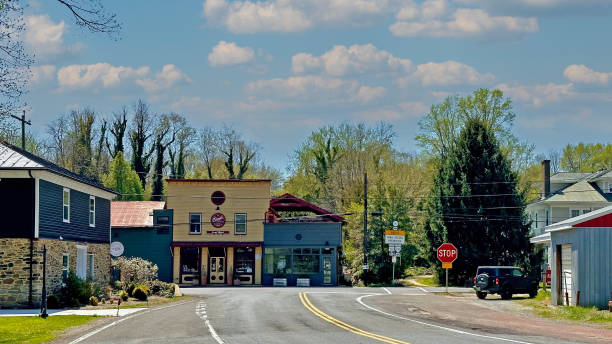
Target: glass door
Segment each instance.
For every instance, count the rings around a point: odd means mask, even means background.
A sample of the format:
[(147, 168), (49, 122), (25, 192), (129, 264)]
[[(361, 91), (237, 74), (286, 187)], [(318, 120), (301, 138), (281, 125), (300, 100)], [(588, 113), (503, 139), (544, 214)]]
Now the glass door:
[(210, 284), (221, 284), (226, 283), (225, 278), (225, 257), (210, 257)]
[(331, 257), (323, 257), (323, 284), (331, 284), (332, 282), (332, 270)]

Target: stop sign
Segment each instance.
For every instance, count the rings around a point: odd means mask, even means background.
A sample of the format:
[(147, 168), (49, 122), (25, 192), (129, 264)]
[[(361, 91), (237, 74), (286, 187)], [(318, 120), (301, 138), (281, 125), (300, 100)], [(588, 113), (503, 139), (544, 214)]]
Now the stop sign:
[(451, 263), (455, 261), (457, 259), (458, 255), (458, 251), (456, 247), (452, 244), (450, 243), (443, 243), (437, 250), (437, 256), (440, 261), (444, 263)]

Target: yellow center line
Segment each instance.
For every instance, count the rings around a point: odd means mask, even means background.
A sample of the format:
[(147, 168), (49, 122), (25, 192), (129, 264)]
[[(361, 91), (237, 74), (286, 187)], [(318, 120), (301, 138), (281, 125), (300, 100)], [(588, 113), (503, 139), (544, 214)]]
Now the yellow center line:
[(312, 304), (305, 293), (301, 292), (300, 291), (299, 296), (302, 303), (306, 308), (314, 314), (326, 321), (347, 331), (363, 336), (383, 342), (391, 344), (410, 344), (410, 343), (403, 341), (380, 335), (363, 330), (336, 319), (329, 315), (323, 312)]

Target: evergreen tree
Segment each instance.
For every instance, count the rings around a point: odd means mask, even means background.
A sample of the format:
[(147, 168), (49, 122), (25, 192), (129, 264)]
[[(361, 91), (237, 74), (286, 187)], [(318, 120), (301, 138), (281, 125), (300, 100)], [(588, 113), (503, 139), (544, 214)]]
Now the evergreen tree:
[(525, 204), (525, 196), (517, 189), (518, 177), (512, 170), (511, 165), (502, 152), (493, 132), (482, 120), (468, 119), (458, 138), (456, 144), (443, 161), (440, 161), (426, 209), (429, 215), (425, 225), (426, 234), (430, 247), (430, 262), (437, 268), (438, 278), (442, 278), (443, 272), (436, 256), (436, 249), (444, 242), (451, 242), (459, 249), (459, 258), (453, 263), (453, 267), (449, 272), (449, 281), (454, 284), (462, 285), (474, 276), (479, 265), (515, 265), (523, 267), (528, 271), (538, 267), (537, 258), (532, 252), (529, 241), (529, 224), (524, 212)]
[(137, 173), (133, 170), (123, 157), (123, 152), (118, 151), (111, 164), (109, 174), (104, 179), (104, 185), (118, 192), (117, 200), (143, 200), (143, 191), (141, 183)]

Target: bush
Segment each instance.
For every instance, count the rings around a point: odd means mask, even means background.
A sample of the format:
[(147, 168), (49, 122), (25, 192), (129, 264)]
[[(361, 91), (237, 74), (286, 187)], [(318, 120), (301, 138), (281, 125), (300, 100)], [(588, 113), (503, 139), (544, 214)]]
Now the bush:
[(89, 299), (94, 293), (94, 287), (93, 283), (83, 281), (73, 272), (75, 271), (70, 271), (65, 281), (65, 286), (61, 289), (60, 298), (60, 303), (65, 306), (72, 307), (87, 303)]
[(49, 295), (47, 298), (47, 309), (55, 309), (59, 308), (59, 298), (55, 295)]
[(155, 295), (170, 298), (174, 296), (174, 288), (175, 290), (174, 284), (156, 280), (153, 281), (150, 281), (145, 284), (150, 290), (150, 295)]
[(124, 283), (120, 281), (115, 281), (113, 285), (113, 288), (116, 290), (123, 290), (124, 286)]
[(93, 306), (97, 306), (98, 304), (98, 298), (94, 296), (91, 296), (89, 299), (89, 304)]
[(147, 292), (148, 290), (149, 289), (143, 286), (139, 286), (135, 288), (133, 292), (133, 297), (134, 297), (141, 301), (146, 301), (148, 298), (148, 294)]
[(121, 280), (125, 284), (135, 283), (156, 280), (158, 277), (158, 268), (156, 264), (138, 257), (130, 258), (120, 257), (112, 260), (112, 267), (119, 269), (121, 272)]
[(432, 274), (432, 270), (433, 269), (425, 267), (416, 266), (412, 267), (409, 267), (404, 270), (404, 277), (416, 276), (423, 275), (428, 275)]
[[(125, 291), (121, 291), (118, 296), (123, 300), (121, 301), (127, 301), (129, 296), (127, 292)], [(112, 304), (112, 299), (111, 302)]]
[(137, 284), (135, 283), (130, 283), (128, 286), (127, 290), (126, 290), (128, 295), (132, 297), (133, 297), (133, 290), (136, 288)]

